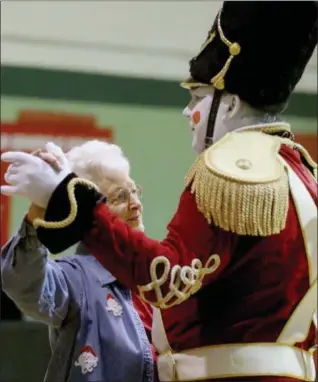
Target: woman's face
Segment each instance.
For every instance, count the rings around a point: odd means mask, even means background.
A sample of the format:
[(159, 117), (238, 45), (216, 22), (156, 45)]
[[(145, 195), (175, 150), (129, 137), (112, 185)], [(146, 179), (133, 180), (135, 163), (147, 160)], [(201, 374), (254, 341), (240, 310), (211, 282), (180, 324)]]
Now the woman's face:
[(107, 204), (109, 208), (114, 214), (128, 223), (133, 228), (139, 230), (144, 230), (142, 219), (142, 212), (143, 208), (140, 200), (141, 196), (141, 190), (127, 175), (122, 177), (118, 177), (111, 179), (105, 179), (100, 186), (101, 191), (107, 198)]

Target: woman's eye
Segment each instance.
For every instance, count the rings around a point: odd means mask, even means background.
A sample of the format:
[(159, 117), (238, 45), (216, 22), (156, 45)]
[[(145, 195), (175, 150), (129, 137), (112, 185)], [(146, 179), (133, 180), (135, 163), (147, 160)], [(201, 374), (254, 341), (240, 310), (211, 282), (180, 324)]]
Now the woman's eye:
[(126, 201), (127, 199), (126, 194), (122, 193), (124, 194), (119, 194), (117, 200), (119, 203), (127, 202)]

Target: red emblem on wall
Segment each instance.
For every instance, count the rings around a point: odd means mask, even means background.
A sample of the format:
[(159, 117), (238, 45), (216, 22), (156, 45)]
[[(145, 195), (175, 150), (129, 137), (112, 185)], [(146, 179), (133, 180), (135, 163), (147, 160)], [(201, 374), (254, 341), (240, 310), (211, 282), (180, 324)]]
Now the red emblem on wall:
[[(98, 126), (95, 117), (90, 115), (84, 115), (35, 111), (21, 111), (16, 122), (10, 123), (1, 123), (1, 152), (12, 150), (31, 152), (39, 148), (43, 148), (46, 142), (52, 141), (60, 146), (65, 152), (73, 147), (81, 144), (89, 140), (97, 139), (112, 142), (113, 140), (113, 127)], [(1, 227), (0, 236), (1, 246), (8, 240), (10, 221), (10, 198), (1, 195)], [(7, 166), (7, 164), (1, 162), (1, 184), (4, 184), (4, 176)]]

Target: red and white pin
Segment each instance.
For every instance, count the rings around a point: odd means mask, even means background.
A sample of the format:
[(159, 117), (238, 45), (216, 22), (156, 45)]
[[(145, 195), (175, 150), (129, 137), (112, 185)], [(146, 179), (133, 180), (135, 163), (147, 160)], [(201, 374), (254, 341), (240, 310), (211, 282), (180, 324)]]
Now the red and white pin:
[(119, 303), (114, 297), (111, 293), (107, 294), (107, 308), (106, 306), (107, 311), (111, 311), (114, 315), (115, 316), (121, 316), (123, 311), (123, 309), (121, 305)]

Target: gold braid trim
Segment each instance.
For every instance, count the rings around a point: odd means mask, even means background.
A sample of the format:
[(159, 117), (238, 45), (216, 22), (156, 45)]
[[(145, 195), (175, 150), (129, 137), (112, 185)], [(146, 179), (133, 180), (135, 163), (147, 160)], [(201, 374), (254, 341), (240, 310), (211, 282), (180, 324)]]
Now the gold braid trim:
[(315, 179), (317, 182), (317, 163), (314, 161), (309, 153), (301, 144), (293, 142), (292, 140), (285, 138), (279, 138), (281, 139), (281, 143), (286, 145), (292, 148), (292, 149), (296, 149), (307, 163), (310, 168)]
[(265, 133), (270, 135), (274, 135), (278, 133), (291, 133), (291, 129), (290, 124), (289, 124), (285, 122), (274, 122), (270, 123), (262, 123), (248, 126), (244, 127), (244, 129), (237, 131), (256, 131)]
[(317, 182), (317, 164), (312, 158), (308, 151), (301, 145), (297, 143), (294, 144), (295, 148), (299, 151), (302, 156), (306, 161), (310, 168), (311, 166), (313, 173), (316, 180)]
[[(268, 135), (269, 139), (275, 139), (270, 150), (263, 133), (253, 132), (230, 133), (198, 157), (186, 176), (186, 187), (191, 186), (191, 192), (195, 194), (196, 202), (199, 210), (211, 225), (212, 222), (223, 230), (233, 232), (240, 235), (267, 236), (280, 233), (285, 227), (289, 203), (289, 190), (288, 175), (279, 159), (278, 153), (280, 146), (280, 140)], [(222, 141), (234, 134), (244, 136), (245, 144), (243, 148), (247, 151), (249, 146), (254, 144), (258, 139), (259, 154), (253, 155), (246, 154), (246, 159), (239, 159), (242, 152), (242, 148), (238, 152), (238, 158), (234, 157), (236, 153), (231, 156), (235, 148), (236, 143), (228, 145), (226, 141), (224, 145)], [(218, 170), (223, 167), (218, 165), (224, 161), (233, 161), (239, 169), (232, 174)], [(254, 175), (244, 178), (241, 174), (247, 169), (246, 164), (255, 165)], [(217, 144), (221, 148), (225, 147), (225, 151), (217, 151), (221, 159), (214, 158), (210, 154)], [(266, 166), (267, 160), (272, 160), (271, 166), (274, 170), (267, 171)], [(255, 135), (250, 143), (248, 134), (258, 134), (255, 140)], [(267, 156), (262, 147), (263, 143), (267, 148)], [(273, 148), (275, 157), (275, 163), (273, 159)], [(266, 175), (262, 178), (263, 170)], [(228, 168), (235, 169), (234, 165)], [(242, 147), (242, 142), (237, 143)], [(211, 161), (215, 160), (214, 165)]]
[(196, 55), (199, 56), (200, 54), (207, 46), (209, 44), (212, 42), (216, 35), (216, 33), (217, 32), (213, 31), (202, 45), (201, 45), (199, 53)]
[(230, 55), (225, 64), (219, 73), (217, 74), (210, 80), (211, 84), (213, 84), (215, 88), (219, 90), (223, 90), (225, 87), (224, 79), (230, 67), (231, 63), (235, 56), (237, 56), (241, 51), (241, 46), (236, 42), (233, 43), (226, 38), (222, 29), (221, 24), (221, 16), (222, 10), (218, 13), (217, 20), (217, 29), (221, 40), (229, 49), (229, 53)]
[[(172, 267), (168, 258), (164, 256), (158, 256), (151, 262), (150, 269), (151, 282), (145, 285), (138, 285), (138, 289), (140, 298), (147, 303), (149, 303), (161, 309), (167, 309), (179, 304), (186, 300), (192, 295), (202, 288), (203, 280), (206, 276), (215, 272), (219, 267), (221, 263), (220, 256), (216, 254), (209, 255), (209, 257), (204, 267), (200, 259), (196, 258), (192, 260), (191, 265), (187, 265), (181, 266), (177, 264)], [(155, 296), (155, 301), (151, 301), (146, 298), (145, 293), (154, 292)], [(164, 296), (161, 287), (169, 281), (169, 286), (168, 291)], [(158, 273), (163, 271), (162, 275), (159, 278)]]
[(61, 221), (57, 222), (49, 222), (39, 218), (34, 219), (33, 224), (34, 228), (42, 227), (48, 229), (59, 229), (64, 228), (68, 226), (73, 223), (77, 216), (78, 208), (77, 202), (75, 196), (75, 189), (76, 185), (85, 185), (90, 189), (94, 189), (99, 191), (98, 187), (93, 183), (87, 180), (79, 178), (73, 178), (67, 185), (67, 193), (70, 205), (70, 213), (68, 217)]
[(199, 52), (196, 57), (198, 57), (201, 53), (214, 39), (218, 32), (221, 42), (228, 47), (229, 56), (224, 65), (222, 69), (215, 75), (210, 80), (210, 84), (204, 83), (196, 82), (191, 79), (181, 82), (180, 86), (186, 89), (192, 89), (195, 87), (205, 87), (211, 84), (218, 90), (225, 90), (225, 77), (235, 56), (239, 55), (241, 51), (241, 45), (237, 42), (232, 42), (227, 39), (223, 31), (221, 24), (221, 20), (222, 8), (217, 15), (217, 25), (216, 30), (213, 31), (202, 45)]

